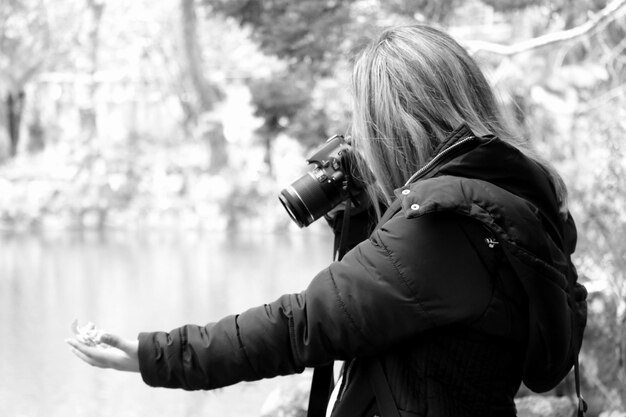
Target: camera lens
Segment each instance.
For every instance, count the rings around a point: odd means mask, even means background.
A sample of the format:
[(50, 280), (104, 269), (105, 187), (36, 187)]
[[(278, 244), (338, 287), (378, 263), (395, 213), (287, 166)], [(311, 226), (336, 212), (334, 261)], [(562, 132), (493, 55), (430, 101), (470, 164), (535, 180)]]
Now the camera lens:
[(334, 181), (326, 180), (321, 180), (313, 174), (318, 170), (306, 174), (288, 187), (282, 190), (279, 196), (279, 199), (292, 219), (301, 227), (306, 227), (325, 214), (338, 204), (341, 200), (341, 190)]
[(311, 217), (310, 214), (300, 198), (292, 187), (288, 187), (290, 188), (282, 190), (279, 196), (280, 201), (291, 218), (300, 228), (305, 227), (314, 221)]

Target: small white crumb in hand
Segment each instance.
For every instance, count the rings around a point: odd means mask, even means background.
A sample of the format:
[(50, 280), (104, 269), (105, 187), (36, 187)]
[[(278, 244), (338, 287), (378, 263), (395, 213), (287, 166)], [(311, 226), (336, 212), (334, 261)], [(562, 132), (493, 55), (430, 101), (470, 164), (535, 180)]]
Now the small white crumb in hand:
[[(78, 320), (74, 320), (71, 325), (71, 328), (77, 340), (82, 343), (88, 346), (92, 346), (101, 345), (101, 338), (104, 333), (104, 330), (96, 328), (94, 324), (90, 322), (82, 326), (78, 326)], [(106, 344), (102, 344), (102, 346), (107, 346)]]

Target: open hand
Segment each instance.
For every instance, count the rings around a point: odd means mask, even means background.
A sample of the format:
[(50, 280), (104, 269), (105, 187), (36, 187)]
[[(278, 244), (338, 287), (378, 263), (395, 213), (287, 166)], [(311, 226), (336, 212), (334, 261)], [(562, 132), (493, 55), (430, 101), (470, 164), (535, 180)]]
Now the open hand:
[(72, 352), (81, 359), (90, 365), (101, 368), (108, 368), (122, 371), (139, 372), (138, 351), (138, 341), (127, 340), (113, 334), (105, 333), (100, 337), (99, 344), (92, 346), (87, 345), (74, 338), (66, 340)]

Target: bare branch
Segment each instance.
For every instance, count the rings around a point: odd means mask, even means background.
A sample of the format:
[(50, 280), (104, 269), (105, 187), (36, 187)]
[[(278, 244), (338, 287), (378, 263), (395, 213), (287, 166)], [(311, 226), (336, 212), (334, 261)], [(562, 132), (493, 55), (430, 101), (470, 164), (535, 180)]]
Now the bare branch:
[(620, 97), (626, 93), (626, 84), (621, 84), (599, 95), (587, 100), (584, 104), (580, 105), (575, 111), (576, 115), (580, 115), (596, 109), (603, 106), (610, 104), (614, 100)]
[(550, 45), (570, 41), (582, 37), (602, 28), (612, 21), (622, 16), (626, 9), (626, 0), (614, 0), (603, 9), (594, 15), (590, 20), (579, 26), (570, 29), (548, 34), (524, 41), (511, 45), (505, 45), (482, 41), (465, 41), (464, 45), (472, 55), (482, 52), (511, 57), (511, 56), (532, 50), (542, 48)]
[(626, 38), (625, 38), (620, 41), (620, 43), (610, 50), (605, 54), (607, 56), (601, 61), (604, 63), (609, 62), (618, 57), (623, 55), (623, 51), (626, 50)]

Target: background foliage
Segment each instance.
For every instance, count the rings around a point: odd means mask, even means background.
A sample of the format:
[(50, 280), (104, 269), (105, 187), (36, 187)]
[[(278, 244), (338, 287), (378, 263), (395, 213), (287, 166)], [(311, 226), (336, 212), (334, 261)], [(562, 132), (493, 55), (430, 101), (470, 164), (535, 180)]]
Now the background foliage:
[(463, 43), (482, 65), (510, 113), (541, 153), (557, 167), (569, 188), (570, 205), (580, 231), (576, 263), (591, 292), (590, 319), (583, 355), (584, 384), (594, 410), (626, 410), (626, 0), (585, 0), (386, 0), (214, 0), (169, 2), (105, 0), (7, 0), (0, 3), (0, 215), (0, 227), (6, 231), (81, 228), (178, 227), (220, 230), (241, 227), (278, 230), (294, 228), (276, 203), (276, 192), (303, 172), (303, 160), (311, 148), (336, 132), (343, 133), (349, 124), (348, 83), (351, 54), (383, 26), (421, 22), (444, 28)]

